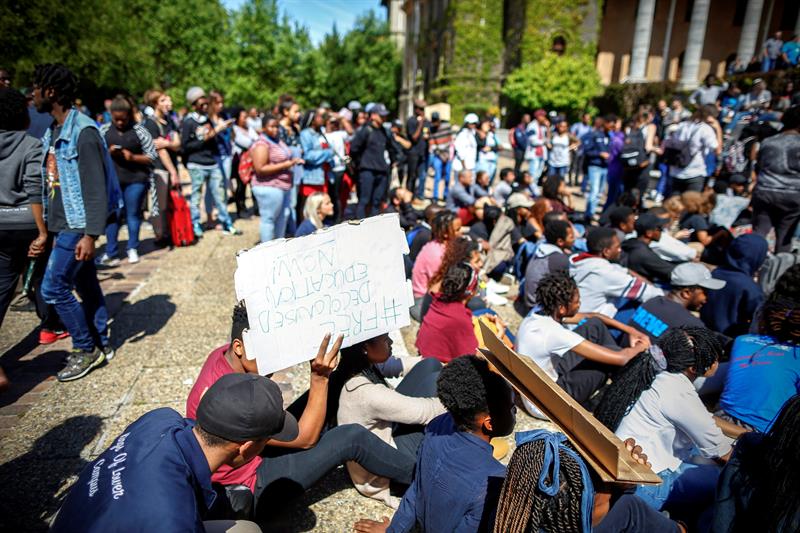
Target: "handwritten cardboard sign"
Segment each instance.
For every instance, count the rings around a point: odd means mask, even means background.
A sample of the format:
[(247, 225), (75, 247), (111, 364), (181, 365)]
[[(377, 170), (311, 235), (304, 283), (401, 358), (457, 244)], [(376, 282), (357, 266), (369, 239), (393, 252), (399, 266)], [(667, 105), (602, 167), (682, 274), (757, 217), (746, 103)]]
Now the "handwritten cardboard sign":
[(531, 360), (520, 356), (504, 344), (489, 327), (481, 323), (482, 334), (486, 347), (480, 350), (493, 366), (522, 394), (537, 406), (570, 440), (582, 457), (597, 473), (605, 483), (660, 484), (661, 480), (650, 468), (633, 460), (622, 441), (568, 394)]
[(410, 324), (409, 308), (414, 302), (405, 274), (403, 255), (408, 253), (408, 247), (396, 213), (367, 218), (362, 221), (337, 225), (300, 238), (269, 241), (238, 255), (235, 282), (237, 298), (246, 302), (250, 328), (243, 333), (247, 357), (256, 359), (260, 374), (267, 374), (314, 358), (325, 333), (345, 335), (343, 348)]

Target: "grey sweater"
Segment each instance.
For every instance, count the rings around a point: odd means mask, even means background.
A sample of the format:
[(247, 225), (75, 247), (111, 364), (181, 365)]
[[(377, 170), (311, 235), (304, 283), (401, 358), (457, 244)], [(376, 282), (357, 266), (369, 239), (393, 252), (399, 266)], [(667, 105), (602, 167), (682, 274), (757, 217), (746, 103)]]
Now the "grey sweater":
[(0, 130), (0, 230), (14, 230), (33, 229), (37, 228), (29, 204), (42, 204), (42, 145), (40, 141), (22, 131), (12, 131)]

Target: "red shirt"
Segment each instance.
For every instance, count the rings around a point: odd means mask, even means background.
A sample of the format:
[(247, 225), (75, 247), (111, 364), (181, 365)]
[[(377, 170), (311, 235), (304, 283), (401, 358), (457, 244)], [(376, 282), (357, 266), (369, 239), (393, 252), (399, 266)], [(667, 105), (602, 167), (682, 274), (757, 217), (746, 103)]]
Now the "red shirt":
[(478, 346), (478, 342), (474, 332), (471, 311), (461, 302), (446, 303), (441, 301), (438, 295), (434, 295), (431, 305), (422, 322), (416, 341), (416, 346), (421, 356), (435, 358), (444, 363), (460, 356), (474, 354)]
[[(197, 379), (190, 392), (187, 400), (186, 413), (187, 418), (195, 419), (197, 408), (204, 391), (224, 375), (236, 373), (224, 356), (230, 345), (226, 344), (212, 351), (203, 366)], [(250, 461), (236, 469), (224, 464), (212, 475), (212, 481), (225, 485), (246, 485), (254, 492), (256, 480), (256, 470), (262, 461), (261, 457), (257, 456)]]

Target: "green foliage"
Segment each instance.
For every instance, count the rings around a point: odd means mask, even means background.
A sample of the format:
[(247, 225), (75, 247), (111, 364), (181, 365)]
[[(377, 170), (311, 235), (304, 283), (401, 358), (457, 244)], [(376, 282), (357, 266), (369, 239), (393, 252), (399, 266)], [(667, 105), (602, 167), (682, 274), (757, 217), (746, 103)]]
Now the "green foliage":
[(567, 42), (567, 55), (595, 56), (596, 40), (585, 42), (582, 36), (584, 21), (591, 2), (599, 5), (593, 7), (600, 13), (599, 0), (528, 0), (525, 13), (526, 24), (525, 33), (522, 39), (521, 52), (523, 64), (536, 62), (543, 58), (545, 53), (551, 49), (553, 37), (562, 36)]
[(509, 74), (502, 93), (519, 107), (530, 110), (540, 108), (556, 110), (573, 116), (581, 112), (589, 103), (591, 99), (600, 94), (601, 87), (599, 77), (592, 59), (580, 56), (560, 56), (550, 53), (545, 53), (541, 60), (526, 65)]
[(192, 85), (223, 90), (229, 103), (270, 107), (280, 93), (293, 94), (303, 106), (317, 105), (323, 99), (342, 105), (350, 99), (381, 101), (394, 108), (400, 60), (389, 38), (388, 25), (372, 13), (359, 19), (354, 29), (342, 37), (337, 33), (315, 48), (306, 29), (293, 24), (280, 15), (276, 0), (246, 0), (238, 10), (228, 13), (219, 0), (127, 0), (123, 2), (105, 2), (101, 0), (65, 0), (57, 1), (0, 2), (0, 33), (4, 41), (0, 53), (0, 66), (12, 69), (14, 86), (28, 86), (34, 65), (47, 62), (64, 62), (81, 77), (83, 99), (96, 109), (102, 99), (120, 91), (139, 97), (150, 87), (164, 88), (172, 95), (177, 106), (183, 105), (185, 90)]

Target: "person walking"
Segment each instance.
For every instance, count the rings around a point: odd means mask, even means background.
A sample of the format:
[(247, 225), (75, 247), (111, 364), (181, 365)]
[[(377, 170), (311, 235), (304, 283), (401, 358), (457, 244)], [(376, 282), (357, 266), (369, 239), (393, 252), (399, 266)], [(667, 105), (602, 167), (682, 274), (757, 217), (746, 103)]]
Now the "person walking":
[[(101, 126), (100, 131), (108, 147), (122, 189), (126, 223), (128, 228), (127, 257), (130, 264), (139, 262), (138, 248), (140, 227), (142, 222), (142, 206), (152, 169), (152, 165), (157, 156), (150, 133), (140, 124), (134, 123), (131, 105), (124, 96), (119, 95), (112, 101), (111, 108), (112, 122)], [(119, 266), (118, 251), (118, 235), (120, 227), (121, 217), (112, 217), (106, 228), (107, 243), (105, 252), (97, 261), (98, 265), (111, 266)]]
[[(54, 237), (54, 248), (47, 266), (42, 286), (42, 296), (46, 302), (53, 305), (73, 339), (73, 349), (69, 354), (65, 368), (57, 374), (59, 381), (69, 381), (81, 378), (113, 356), (107, 332), (108, 313), (93, 261), (96, 238), (104, 232), (109, 213), (122, 208), (122, 195), (109, 153), (94, 121), (73, 107), (78, 84), (75, 75), (62, 64), (44, 64), (36, 67), (33, 77), (34, 101), (39, 112), (50, 112), (54, 121), (42, 140), (46, 155), (42, 168), (47, 229)], [(73, 288), (81, 298), (80, 303), (73, 294)]]
[[(351, 144), (351, 157), (358, 162), (358, 203), (356, 217), (360, 219), (368, 216), (373, 213), (377, 214), (386, 196), (389, 178), (390, 165), (394, 161), (395, 156), (389, 136), (383, 124), (389, 113), (384, 104), (376, 103), (371, 108), (369, 114), (369, 122), (360, 128), (356, 133)], [(389, 153), (389, 162), (386, 158), (385, 153)]]

